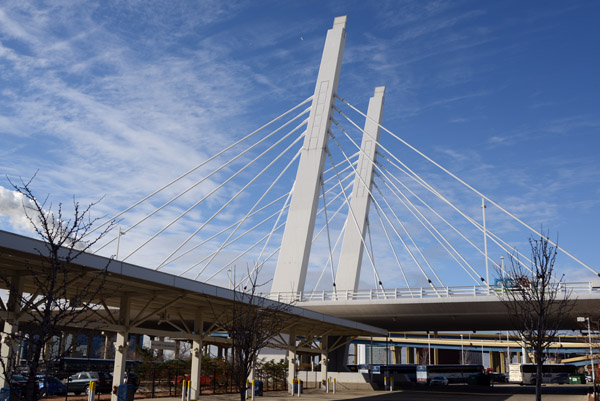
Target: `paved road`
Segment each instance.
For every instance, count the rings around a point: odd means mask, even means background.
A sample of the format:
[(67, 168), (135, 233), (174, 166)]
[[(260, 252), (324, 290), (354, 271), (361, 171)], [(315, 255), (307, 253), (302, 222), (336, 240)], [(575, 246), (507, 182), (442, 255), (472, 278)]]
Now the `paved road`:
[[(535, 394), (496, 394), (487, 392), (433, 391), (426, 391), (422, 390), (414, 391), (375, 392), (371, 391), (348, 391), (327, 394), (320, 390), (308, 390), (300, 398), (291, 396), (285, 392), (265, 392), (264, 397), (256, 397), (255, 401), (328, 401), (341, 400), (366, 401), (433, 401), (437, 400), (446, 401), (476, 401), (480, 400), (491, 401), (535, 401)], [(543, 401), (583, 401), (588, 399), (582, 394), (543, 394)], [(239, 401), (239, 394), (221, 394), (219, 395), (201, 395), (201, 401)], [(160, 401), (182, 401), (178, 398), (161, 398)]]

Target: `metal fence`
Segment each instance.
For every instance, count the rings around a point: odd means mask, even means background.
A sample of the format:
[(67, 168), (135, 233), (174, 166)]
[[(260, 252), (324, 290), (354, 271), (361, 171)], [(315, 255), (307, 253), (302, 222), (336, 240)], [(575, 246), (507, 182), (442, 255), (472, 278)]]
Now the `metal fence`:
[[(336, 301), (394, 300), (401, 299), (445, 298), (462, 297), (481, 297), (496, 296), (508, 291), (524, 290), (520, 288), (514, 288), (502, 286), (458, 286), (456, 287), (432, 287), (412, 288), (378, 289), (331, 291), (289, 292), (275, 292), (261, 295), (267, 298), (281, 302), (313, 302)], [(562, 283), (556, 290), (574, 295), (581, 294), (600, 294), (600, 281), (590, 282)]]

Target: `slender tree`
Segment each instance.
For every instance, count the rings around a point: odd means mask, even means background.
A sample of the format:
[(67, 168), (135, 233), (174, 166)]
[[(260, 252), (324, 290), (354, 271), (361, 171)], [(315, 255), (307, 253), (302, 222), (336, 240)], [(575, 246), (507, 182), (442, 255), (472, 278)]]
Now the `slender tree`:
[[(72, 217), (65, 216), (62, 203), (53, 211), (47, 197), (40, 202), (31, 189), (31, 180), (26, 182), (22, 180), (20, 184), (10, 182), (16, 192), (22, 196), (24, 211), (34, 231), (43, 242), (43, 246), (36, 250), (38, 257), (24, 262), (25, 272), (12, 272), (8, 269), (0, 271), (0, 280), (10, 292), (10, 309), (18, 312), (19, 331), (4, 333), (5, 337), (13, 344), (27, 344), (27, 358), (26, 373), (28, 377), (23, 396), (27, 400), (37, 400), (41, 395), (36, 382), (38, 371), (43, 367), (47, 367), (70, 348), (64, 344), (56, 345), (66, 327), (84, 329), (86, 322), (98, 302), (102, 290), (108, 264), (101, 270), (93, 272), (75, 268), (74, 263), (113, 227), (112, 221), (90, 239), (88, 235), (97, 219), (91, 219), (90, 213), (95, 203), (83, 208), (74, 199)], [(6, 363), (2, 358), (2, 373), (9, 384), (15, 366), (13, 358)], [(26, 292), (19, 287), (18, 274), (28, 277), (28, 287)]]
[(574, 305), (571, 301), (571, 294), (564, 285), (564, 275), (559, 278), (556, 277), (554, 268), (558, 252), (557, 247), (551, 244), (547, 236), (542, 235), (538, 238), (531, 237), (529, 241), (531, 252), (531, 262), (530, 267), (526, 267), (518, 258), (511, 255), (503, 291), (500, 295), (500, 299), (507, 309), (511, 323), (524, 346), (533, 350), (535, 358), (536, 370), (536, 401), (541, 400), (542, 369), (547, 349), (556, 341), (558, 333), (564, 326)]
[(228, 363), (231, 370), (234, 387), (239, 391), (241, 401), (245, 400), (246, 383), (261, 350), (271, 344), (271, 340), (281, 333), (282, 329), (290, 323), (292, 317), (288, 313), (292, 306), (267, 299), (258, 295), (258, 289), (263, 285), (258, 283), (258, 269), (249, 273), (244, 286), (241, 288), (234, 286), (234, 302), (230, 312), (227, 316), (221, 316), (213, 311), (216, 320), (221, 329), (228, 333), (231, 341), (232, 349), (232, 358), (228, 359)]

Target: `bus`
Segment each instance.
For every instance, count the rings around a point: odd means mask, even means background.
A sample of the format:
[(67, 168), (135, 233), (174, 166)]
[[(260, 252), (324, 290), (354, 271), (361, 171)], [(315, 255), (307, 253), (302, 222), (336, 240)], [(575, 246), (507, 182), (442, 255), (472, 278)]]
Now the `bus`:
[[(542, 383), (569, 384), (569, 376), (578, 373), (578, 367), (574, 365), (562, 364), (545, 364), (542, 368)], [(509, 382), (521, 384), (536, 384), (537, 369), (536, 364), (509, 364)]]
[[(409, 383), (413, 384), (417, 383), (417, 369), (421, 373), (418, 375), (422, 378), (426, 375), (426, 381), (428, 384), (432, 377), (442, 376), (446, 377), (449, 383), (469, 383), (470, 377), (482, 375), (486, 372), (483, 365), (463, 365), (457, 364), (435, 365), (397, 364), (377, 364), (375, 365), (361, 365), (357, 370), (365, 375), (370, 370), (372, 379), (372, 383), (379, 388), (383, 388), (384, 384), (384, 378), (393, 378), (395, 384)], [(425, 379), (420, 381), (425, 384)]]
[[(52, 371), (57, 378), (62, 379), (66, 378), (76, 373), (84, 371), (107, 372), (109, 373), (113, 371), (114, 367), (114, 359), (108, 359), (84, 358), (62, 357), (48, 370)], [(126, 360), (126, 371), (135, 370), (135, 367), (142, 363), (141, 361)]]

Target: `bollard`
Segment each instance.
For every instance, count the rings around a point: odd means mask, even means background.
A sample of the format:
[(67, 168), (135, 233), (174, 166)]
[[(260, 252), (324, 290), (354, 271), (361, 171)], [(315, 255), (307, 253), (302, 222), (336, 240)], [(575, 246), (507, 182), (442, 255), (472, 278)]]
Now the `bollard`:
[(187, 401), (190, 401), (191, 399), (191, 383), (192, 383), (190, 379), (187, 383)]
[(326, 393), (329, 393), (329, 377), (327, 377), (326, 380)]
[(336, 378), (333, 378), (333, 394), (337, 393), (336, 392)]
[(255, 395), (255, 381), (253, 378), (252, 380), (251, 393), (251, 397), (252, 401), (254, 401)]
[(394, 379), (392, 376), (390, 379), (390, 389), (391, 393), (393, 391), (394, 383)]
[(186, 400), (187, 394), (187, 388), (186, 390), (187, 385), (187, 381), (185, 380), (183, 380), (182, 383), (182, 401), (188, 401)]
[(388, 389), (387, 378), (388, 377), (384, 376), (384, 390)]
[(293, 379), (292, 382), (291, 387), (290, 385), (291, 389), (291, 396), (294, 396), (295, 392), (294, 389), (295, 379)]
[(92, 381), (90, 381), (88, 388), (88, 401), (94, 401), (95, 397), (96, 386), (96, 382)]

